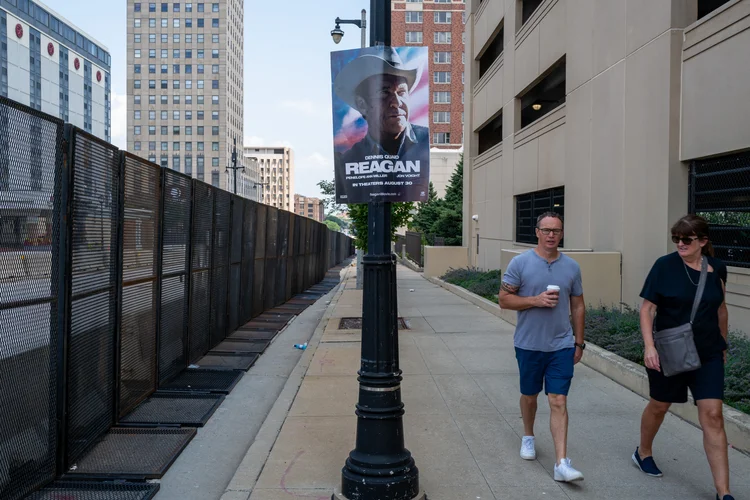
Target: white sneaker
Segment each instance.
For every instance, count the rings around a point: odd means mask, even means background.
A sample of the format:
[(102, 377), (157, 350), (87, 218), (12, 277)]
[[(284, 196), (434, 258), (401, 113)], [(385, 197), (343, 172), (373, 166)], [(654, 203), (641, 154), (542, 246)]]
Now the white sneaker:
[(536, 460), (535, 443), (535, 436), (523, 436), (522, 440), (522, 444), (521, 448), (520, 453), (521, 458), (525, 460)]
[(571, 482), (581, 480), (583, 480), (583, 474), (571, 466), (571, 462), (569, 458), (565, 458), (561, 460), (560, 465), (554, 465), (554, 481)]

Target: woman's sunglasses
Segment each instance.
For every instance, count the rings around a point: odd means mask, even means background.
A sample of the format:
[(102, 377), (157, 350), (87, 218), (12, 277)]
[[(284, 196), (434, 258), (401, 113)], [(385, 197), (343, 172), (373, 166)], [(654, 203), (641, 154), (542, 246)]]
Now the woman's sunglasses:
[(673, 235), (671, 239), (672, 239), (673, 243), (677, 244), (681, 241), (683, 244), (687, 245), (691, 245), (694, 241), (700, 239), (696, 237), (682, 237), (682, 238)]

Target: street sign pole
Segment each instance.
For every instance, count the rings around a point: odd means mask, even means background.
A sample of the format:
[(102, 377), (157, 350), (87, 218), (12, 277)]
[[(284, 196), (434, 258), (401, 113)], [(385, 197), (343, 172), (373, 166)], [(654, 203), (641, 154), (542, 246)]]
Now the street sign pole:
[[(342, 471), (341, 490), (334, 493), (332, 500), (422, 500), (427, 499), (419, 486), (419, 472), (409, 451), (405, 447), (403, 427), (404, 406), (401, 400), (401, 387), (402, 373), (399, 366), (396, 271), (395, 257), (391, 251), (391, 203), (376, 201), (368, 204), (368, 248), (363, 260), (364, 275), (362, 340), (361, 345), (361, 367), (359, 371), (359, 399), (356, 407), (357, 423), (356, 446), (349, 456)], [(370, 0), (370, 46), (391, 45), (391, 0)]]

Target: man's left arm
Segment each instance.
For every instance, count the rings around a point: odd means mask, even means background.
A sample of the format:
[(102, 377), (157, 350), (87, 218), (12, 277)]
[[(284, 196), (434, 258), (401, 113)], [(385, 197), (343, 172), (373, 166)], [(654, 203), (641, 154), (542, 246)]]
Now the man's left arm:
[(576, 346), (575, 351), (575, 363), (578, 363), (582, 359), (583, 350), (580, 346), (584, 344), (585, 305), (583, 294), (579, 296), (571, 296), (570, 299), (573, 333), (574, 333)]

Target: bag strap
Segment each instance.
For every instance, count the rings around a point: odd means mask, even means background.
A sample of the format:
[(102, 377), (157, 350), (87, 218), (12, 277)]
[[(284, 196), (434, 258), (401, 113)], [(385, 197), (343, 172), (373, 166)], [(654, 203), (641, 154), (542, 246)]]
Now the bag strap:
[(706, 257), (703, 257), (702, 261), (701, 270), (698, 287), (696, 293), (691, 313), (690, 321), (691, 325), (694, 321), (699, 305), (701, 301), (707, 279), (708, 267), (708, 262)]

